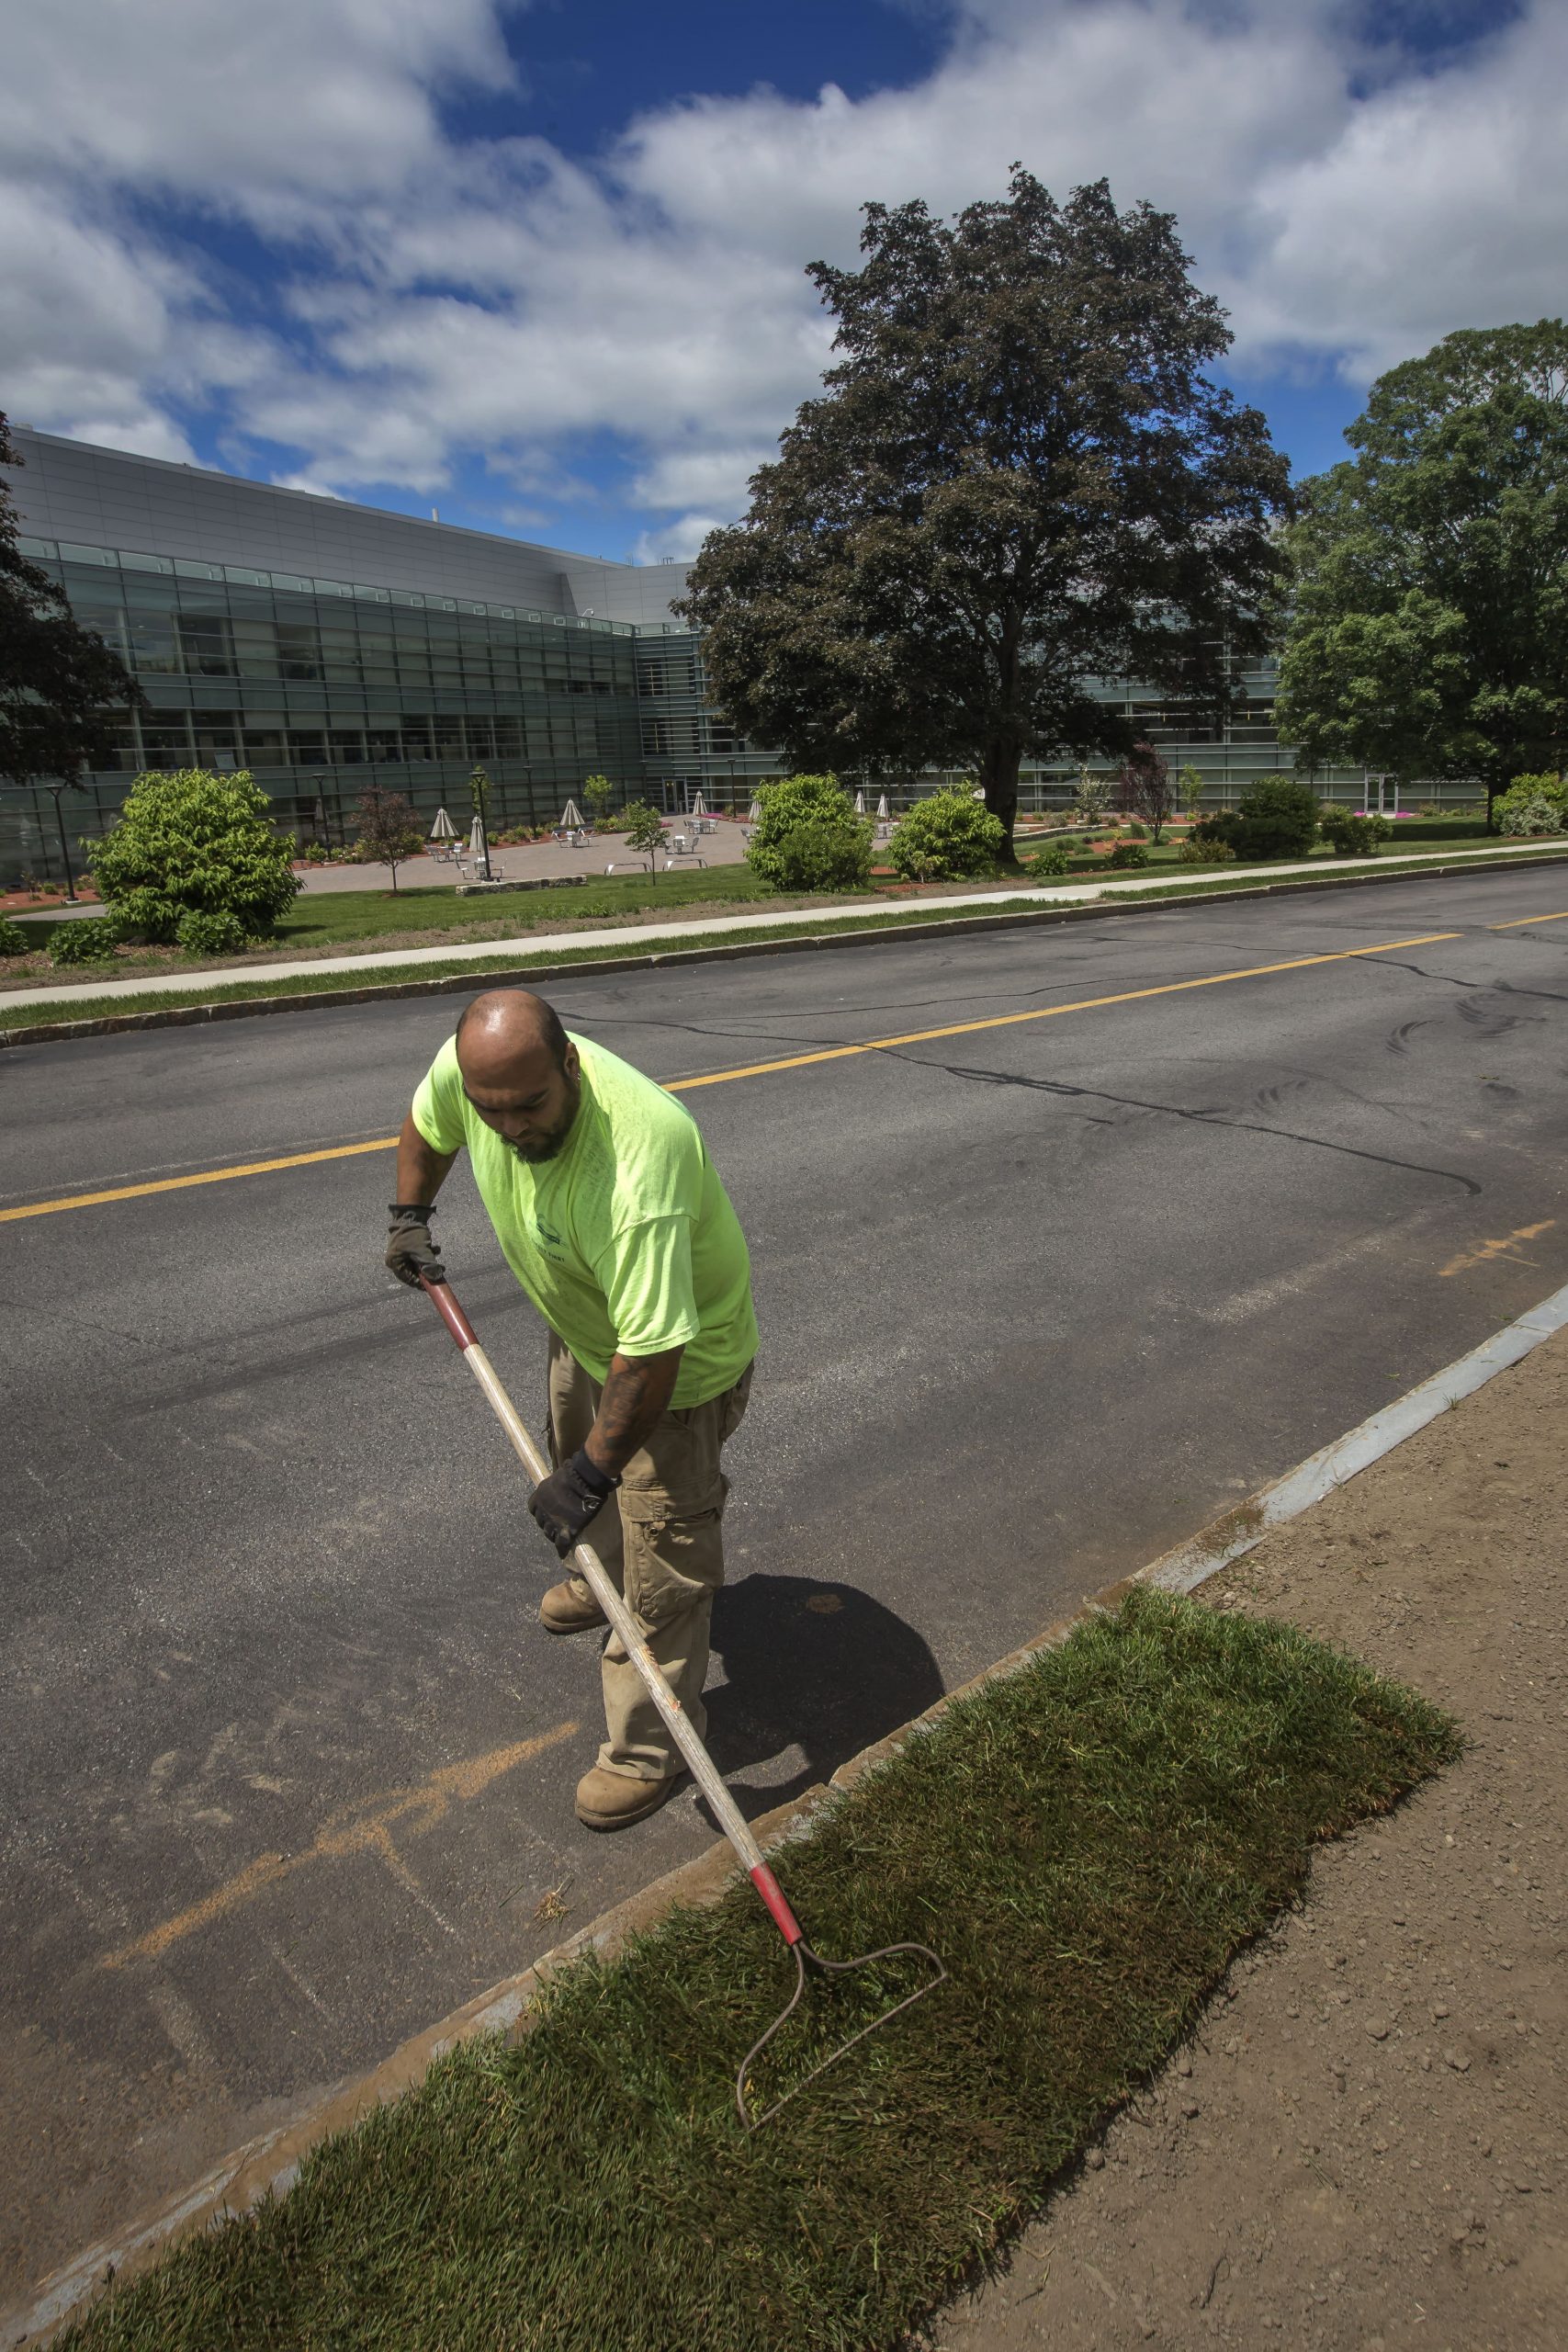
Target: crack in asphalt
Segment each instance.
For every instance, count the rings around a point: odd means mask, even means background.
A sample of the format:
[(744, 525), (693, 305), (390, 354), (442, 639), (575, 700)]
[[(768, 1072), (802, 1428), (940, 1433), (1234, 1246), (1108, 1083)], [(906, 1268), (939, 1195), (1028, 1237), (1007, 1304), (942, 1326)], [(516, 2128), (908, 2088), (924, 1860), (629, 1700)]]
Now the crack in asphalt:
[(1072, 1100), (1097, 1100), (1121, 1107), (1156, 1113), (1182, 1121), (1287, 1140), (1403, 1171), (1420, 1174), (1457, 1184), (1472, 1198), (1481, 1196), (1483, 1184), (1457, 1171), (1404, 1160), (1393, 1156), (1306, 1134), (1228, 1116), (1215, 1109), (1197, 1109), (1116, 1094), (1108, 1090), (978, 1068), (928, 1061), (894, 1051), (888, 1056), (976, 1083), (1019, 1087)]

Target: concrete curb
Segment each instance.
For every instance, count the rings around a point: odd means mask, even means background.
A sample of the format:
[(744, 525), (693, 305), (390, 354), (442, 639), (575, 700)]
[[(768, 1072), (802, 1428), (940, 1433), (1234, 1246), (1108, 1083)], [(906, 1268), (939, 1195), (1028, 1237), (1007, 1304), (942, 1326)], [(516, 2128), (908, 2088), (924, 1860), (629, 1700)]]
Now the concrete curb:
[[(514, 2038), (527, 2030), (529, 2007), (548, 1975), (587, 1952), (609, 1959), (633, 1936), (654, 1928), (677, 1906), (712, 1905), (739, 1875), (731, 1849), (724, 1840), (602, 1915), (528, 1968), (499, 1983), (403, 2044), (374, 2070), (333, 2090), (289, 2122), (242, 2147), (196, 2184), (116, 2236), (98, 2243), (52, 2277), (31, 2303), (0, 2315), (0, 2344), (39, 2346), (85, 2311), (107, 2284), (139, 2274), (183, 2239), (242, 2214), (270, 2194), (284, 2194), (312, 2146), (416, 2086), (437, 2057), (479, 2033), (502, 2031)], [(922, 1714), (848, 1759), (830, 1778), (751, 1824), (765, 1851), (801, 1833), (822, 1805), (884, 1763), (964, 1698), (1018, 1670), (1095, 1614), (1113, 1609), (1139, 1583), (1186, 1594), (1260, 1544), (1271, 1530), (1300, 1515), (1568, 1325), (1568, 1285), (1172, 1550), (1087, 1599), (1074, 1611), (942, 1697)]]
[(1257, 898), (1471, 875), (1505, 873), (1568, 862), (1568, 850), (1378, 871), (1365, 870), (1212, 890), (1194, 885), (1158, 898), (1099, 898), (1082, 906), (1051, 906), (860, 929), (848, 915), (832, 932), (735, 941), (699, 948), (672, 948), (642, 956), (572, 957), (565, 948), (558, 961), (474, 969), (433, 978), (220, 1001), (73, 1021), (45, 1022), (0, 1031), (0, 1047), (59, 1043), (115, 1034), (445, 994), (565, 978), (598, 978), (665, 967), (950, 936), (980, 931), (1079, 922), (1112, 916), (1167, 911), (1182, 906), (1248, 901)]

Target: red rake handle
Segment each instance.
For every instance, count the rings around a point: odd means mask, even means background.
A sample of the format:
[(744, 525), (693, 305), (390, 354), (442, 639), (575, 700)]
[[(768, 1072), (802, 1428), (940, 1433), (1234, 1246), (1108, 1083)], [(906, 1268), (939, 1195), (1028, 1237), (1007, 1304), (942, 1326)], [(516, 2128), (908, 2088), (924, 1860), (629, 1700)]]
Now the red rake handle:
[[(752, 1834), (680, 1702), (664, 1678), (624, 1599), (591, 1544), (579, 1543), (570, 1560), (594, 1594), (782, 1936), (792, 1950), (804, 1941), (804, 1933)], [(534, 1483), (549, 1476), (550, 1466), (523, 1423), (447, 1282), (433, 1283), (422, 1278), (422, 1285), (462, 1353)]]

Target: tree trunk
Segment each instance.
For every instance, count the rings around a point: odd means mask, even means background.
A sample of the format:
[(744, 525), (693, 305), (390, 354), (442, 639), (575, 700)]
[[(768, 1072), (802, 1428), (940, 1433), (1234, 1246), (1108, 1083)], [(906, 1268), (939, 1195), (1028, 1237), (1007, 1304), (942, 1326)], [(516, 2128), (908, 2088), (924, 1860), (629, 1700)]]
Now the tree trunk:
[(980, 778), (988, 812), (999, 819), (1005, 828), (1005, 839), (998, 861), (1005, 865), (1017, 865), (1012, 835), (1017, 816), (1021, 746), (1016, 738), (995, 738), (987, 745), (981, 763)]

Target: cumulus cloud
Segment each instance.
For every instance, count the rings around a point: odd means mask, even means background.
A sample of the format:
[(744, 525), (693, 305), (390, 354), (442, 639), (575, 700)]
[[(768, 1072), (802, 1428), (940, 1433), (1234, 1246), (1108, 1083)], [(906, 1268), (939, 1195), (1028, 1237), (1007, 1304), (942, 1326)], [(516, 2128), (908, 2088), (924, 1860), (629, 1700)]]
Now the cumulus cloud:
[(691, 512), (659, 528), (640, 533), (633, 549), (633, 560), (638, 564), (693, 561), (708, 534), (734, 515), (733, 506), (718, 515)]
[[(1336, 366), (1356, 381), (1452, 329), (1563, 309), (1562, 220), (1568, 207), (1568, 11), (1536, 0), (1483, 42), (1435, 60), (1349, 34), (1339, 0), (956, 0), (944, 56), (920, 83), (861, 97), (696, 96), (634, 119), (591, 168), (531, 136), (458, 140), (442, 114), (453, 92), (516, 93), (495, 0), (283, 0), (245, 17), (221, 0), (145, 0), (134, 10), (59, 0), (12, 35), (0, 99), (0, 262), (11, 325), (0, 397), (32, 422), (184, 455), (179, 415), (205, 405), (265, 472), (350, 492), (382, 483), (434, 494), (475, 454), (512, 488), (568, 497), (585, 447), (624, 451), (623, 498), (649, 514), (642, 560), (689, 557), (704, 531), (744, 504), (745, 482), (827, 361), (829, 332), (802, 264), (853, 258), (862, 203), (922, 197), (939, 211), (1001, 191), (1016, 157), (1058, 192), (1105, 175), (1121, 203), (1143, 197), (1176, 210), (1201, 277), (1232, 310), (1239, 356), (1253, 367)], [(244, 224), (267, 259), (263, 300), (201, 233), (215, 216)]]

